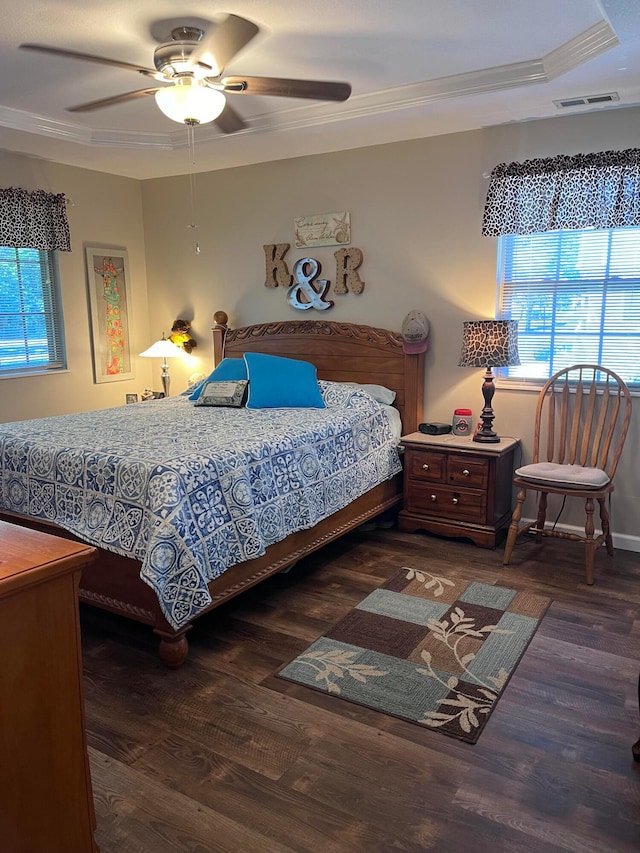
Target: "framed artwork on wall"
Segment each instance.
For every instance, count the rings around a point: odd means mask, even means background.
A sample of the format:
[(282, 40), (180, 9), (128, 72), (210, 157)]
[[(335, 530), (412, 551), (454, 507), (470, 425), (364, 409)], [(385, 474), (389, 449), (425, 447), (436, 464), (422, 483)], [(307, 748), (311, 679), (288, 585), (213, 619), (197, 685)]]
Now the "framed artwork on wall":
[(130, 333), (129, 286), (128, 257), (126, 250), (86, 247), (86, 259), (91, 321), (91, 335), (94, 377), (95, 383), (103, 383), (133, 378)]

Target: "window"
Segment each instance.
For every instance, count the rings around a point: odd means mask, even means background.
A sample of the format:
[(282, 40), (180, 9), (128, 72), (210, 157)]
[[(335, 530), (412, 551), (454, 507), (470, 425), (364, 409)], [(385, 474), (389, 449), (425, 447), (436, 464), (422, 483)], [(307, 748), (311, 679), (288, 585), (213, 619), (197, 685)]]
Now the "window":
[(19, 374), (66, 367), (65, 358), (56, 251), (0, 246), (0, 374)]
[(579, 363), (596, 363), (606, 366), (620, 375), (630, 388), (640, 391), (640, 227), (626, 227), (603, 230), (569, 230), (500, 237), (498, 248), (499, 318), (519, 320), (518, 341), (521, 365), (500, 371), (504, 377), (539, 384), (564, 367)]

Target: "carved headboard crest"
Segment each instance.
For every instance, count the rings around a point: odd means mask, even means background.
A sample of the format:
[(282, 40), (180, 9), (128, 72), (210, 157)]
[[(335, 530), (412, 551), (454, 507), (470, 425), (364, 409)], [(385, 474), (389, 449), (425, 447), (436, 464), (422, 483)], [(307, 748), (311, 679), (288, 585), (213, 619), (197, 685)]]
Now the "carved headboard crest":
[(370, 341), (378, 346), (387, 344), (397, 347), (402, 345), (402, 338), (399, 333), (368, 326), (323, 321), (319, 320), (308, 321), (281, 321), (254, 325), (237, 329), (230, 329), (227, 333), (227, 342), (240, 342), (262, 337), (278, 335), (289, 336), (305, 335), (314, 336), (329, 336), (349, 338), (363, 342)]

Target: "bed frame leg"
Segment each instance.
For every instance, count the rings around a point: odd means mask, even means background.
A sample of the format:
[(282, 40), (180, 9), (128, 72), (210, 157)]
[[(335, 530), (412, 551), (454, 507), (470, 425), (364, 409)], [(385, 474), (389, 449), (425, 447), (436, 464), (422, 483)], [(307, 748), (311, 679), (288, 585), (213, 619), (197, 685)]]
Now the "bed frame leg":
[(162, 629), (154, 628), (154, 632), (160, 637), (159, 650), (159, 654), (162, 661), (167, 667), (172, 669), (177, 668), (182, 665), (188, 654), (189, 646), (185, 634), (192, 626), (189, 624), (177, 632), (171, 632)]

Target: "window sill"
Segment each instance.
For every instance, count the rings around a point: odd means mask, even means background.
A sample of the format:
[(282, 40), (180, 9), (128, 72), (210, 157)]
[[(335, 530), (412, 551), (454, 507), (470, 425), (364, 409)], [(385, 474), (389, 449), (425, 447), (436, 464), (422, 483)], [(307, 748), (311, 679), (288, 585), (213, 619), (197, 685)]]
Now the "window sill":
[(20, 379), (34, 376), (53, 375), (65, 374), (70, 372), (68, 368), (54, 368), (48, 369), (31, 370), (23, 372), (0, 372), (0, 379)]

